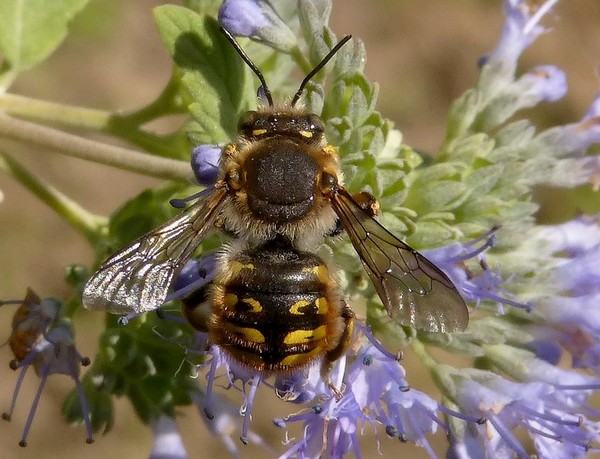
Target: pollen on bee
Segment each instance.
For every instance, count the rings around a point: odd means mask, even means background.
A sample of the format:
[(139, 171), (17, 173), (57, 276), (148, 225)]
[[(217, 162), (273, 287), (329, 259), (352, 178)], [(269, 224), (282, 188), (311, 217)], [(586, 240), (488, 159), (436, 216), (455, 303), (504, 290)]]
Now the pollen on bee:
[(323, 149), (324, 152), (330, 156), (336, 156), (337, 154), (336, 148), (331, 145), (326, 145)]

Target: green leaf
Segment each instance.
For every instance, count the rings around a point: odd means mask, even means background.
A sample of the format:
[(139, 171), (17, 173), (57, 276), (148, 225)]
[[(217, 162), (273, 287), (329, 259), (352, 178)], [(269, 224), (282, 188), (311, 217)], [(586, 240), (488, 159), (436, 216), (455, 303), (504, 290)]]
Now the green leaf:
[(0, 51), (3, 55), (4, 60), (0, 68), (0, 88), (7, 88), (18, 74), (40, 63), (56, 49), (67, 35), (69, 22), (87, 4), (88, 0), (62, 0), (58, 1), (38, 0), (1, 0), (0, 5)]
[(155, 20), (164, 43), (182, 73), (182, 81), (193, 101), (189, 107), (195, 121), (191, 128), (194, 132), (194, 140), (198, 142), (217, 144), (227, 142), (236, 135), (238, 118), (242, 112), (247, 111), (255, 100), (254, 88), (247, 67), (233, 47), (219, 30), (219, 23), (213, 18), (206, 15), (200, 15), (186, 8), (170, 5), (166, 5), (155, 8)]
[[(110, 395), (104, 391), (100, 390), (91, 383), (90, 378), (84, 378), (82, 383), (88, 406), (91, 416), (92, 428), (95, 433), (101, 430), (103, 434), (110, 431), (114, 423), (114, 407), (112, 399)], [(83, 423), (83, 411), (79, 392), (74, 388), (64, 400), (62, 409), (63, 415), (68, 423), (78, 425)]]
[(174, 183), (158, 189), (152, 189), (143, 191), (137, 196), (127, 202), (112, 215), (109, 224), (109, 232), (111, 236), (111, 246), (108, 250), (116, 250), (140, 236), (154, 229), (181, 211), (176, 209), (169, 204), (169, 200), (176, 193), (182, 190), (182, 185)]

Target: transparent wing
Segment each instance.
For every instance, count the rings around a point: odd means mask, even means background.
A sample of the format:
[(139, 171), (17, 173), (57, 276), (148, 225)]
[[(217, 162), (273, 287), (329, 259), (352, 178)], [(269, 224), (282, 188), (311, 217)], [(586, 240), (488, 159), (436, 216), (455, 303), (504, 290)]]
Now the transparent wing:
[(142, 236), (127, 247), (117, 252), (107, 259), (87, 282), (83, 292), (83, 304), (88, 310), (107, 310), (114, 313), (144, 312), (158, 308), (164, 301), (175, 274), (191, 256), (213, 224), (215, 219), (227, 197), (225, 187), (216, 186), (203, 193), (197, 201), (176, 217), (158, 228)]
[(444, 273), (425, 257), (395, 237), (374, 219), (362, 210), (346, 190), (341, 188), (331, 199), (333, 208), (339, 217), (377, 292), (392, 319), (403, 325), (409, 325), (429, 332), (451, 332), (464, 330), (468, 322), (468, 311), (464, 301), (451, 281)]

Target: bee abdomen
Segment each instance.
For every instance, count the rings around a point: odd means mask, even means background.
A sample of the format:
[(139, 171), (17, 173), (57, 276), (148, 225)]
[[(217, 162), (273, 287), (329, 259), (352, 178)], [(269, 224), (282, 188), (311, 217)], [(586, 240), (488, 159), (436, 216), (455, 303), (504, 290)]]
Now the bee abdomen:
[(292, 250), (262, 248), (252, 253), (243, 253), (230, 263), (233, 269), (227, 280), (221, 284), (217, 278), (215, 285), (213, 322), (211, 328), (212, 340), (237, 360), (258, 371), (267, 371), (287, 370), (307, 364), (326, 351), (332, 313), (331, 294), (328, 282), (328, 270), (321, 260), (313, 254)]

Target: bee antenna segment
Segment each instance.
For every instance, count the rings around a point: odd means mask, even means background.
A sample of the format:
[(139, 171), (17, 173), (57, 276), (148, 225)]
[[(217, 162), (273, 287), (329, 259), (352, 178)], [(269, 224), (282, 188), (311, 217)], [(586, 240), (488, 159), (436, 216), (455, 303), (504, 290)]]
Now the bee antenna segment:
[(308, 83), (328, 62), (339, 50), (342, 46), (348, 42), (352, 37), (351, 35), (346, 35), (343, 39), (338, 42), (322, 60), (304, 79), (301, 83), (299, 88), (295, 94), (292, 100), (291, 105), (293, 107), (299, 99)]
[(267, 85), (266, 81), (264, 77), (258, 68), (240, 46), (228, 30), (221, 26), (220, 30), (230, 42), (239, 55), (241, 56), (245, 63), (249, 66), (259, 79), (263, 88), (265, 96), (267, 100), (270, 107), (274, 106), (273, 102), (272, 95)]

